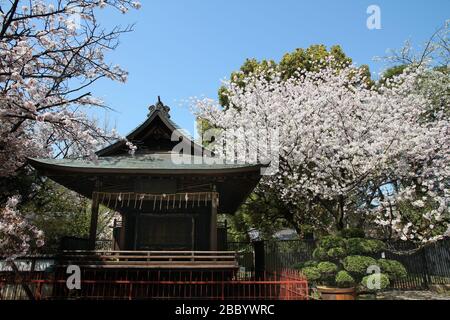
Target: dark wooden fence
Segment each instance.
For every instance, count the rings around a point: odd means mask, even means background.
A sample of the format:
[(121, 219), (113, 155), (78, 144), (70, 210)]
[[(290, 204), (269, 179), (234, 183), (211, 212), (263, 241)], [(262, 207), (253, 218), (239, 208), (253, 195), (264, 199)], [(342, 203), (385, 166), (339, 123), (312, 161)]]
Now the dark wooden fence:
[[(392, 289), (414, 290), (415, 289), (427, 289), (432, 285), (450, 285), (450, 238), (445, 239), (420, 248), (413, 244), (408, 242), (386, 242), (387, 249), (384, 253), (385, 258), (399, 261), (404, 265), (408, 273), (407, 278), (394, 282), (391, 286)], [(256, 261), (263, 261), (264, 265), (263, 268), (268, 271), (275, 271), (287, 268), (291, 268), (296, 264), (312, 259), (312, 253), (316, 246), (315, 240), (272, 240), (270, 241), (263, 241), (264, 247), (264, 258)], [(255, 266), (255, 253), (254, 249), (255, 243), (243, 242), (228, 242), (228, 250), (236, 251), (238, 263), (242, 269), (253, 271), (257, 269), (261, 270), (262, 266)], [(261, 247), (261, 242), (257, 242), (257, 246)], [(375, 258), (382, 258), (380, 255)]]
[(388, 249), (385, 253), (386, 258), (399, 261), (404, 265), (408, 272), (407, 277), (394, 283), (394, 287), (400, 289), (424, 289), (428, 288), (432, 285), (450, 285), (450, 237), (418, 249), (412, 244), (403, 242), (387, 243)]

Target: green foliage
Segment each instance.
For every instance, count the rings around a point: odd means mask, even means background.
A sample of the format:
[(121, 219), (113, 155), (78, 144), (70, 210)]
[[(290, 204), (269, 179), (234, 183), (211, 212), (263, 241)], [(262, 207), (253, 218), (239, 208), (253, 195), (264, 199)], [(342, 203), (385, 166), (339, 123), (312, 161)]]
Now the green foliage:
[(346, 240), (348, 254), (353, 255), (357, 255), (372, 254), (377, 253), (385, 249), (385, 246), (383, 242), (378, 240), (367, 239), (359, 238), (351, 238)]
[(351, 256), (348, 256), (344, 258), (342, 263), (345, 270), (351, 273), (352, 274), (358, 275), (362, 275), (366, 274), (367, 270), (368, 267), (372, 265), (377, 265), (377, 261), (373, 258), (365, 256), (355, 255)]
[(320, 262), (317, 266), (317, 268), (321, 274), (327, 274), (327, 275), (336, 273), (338, 269), (338, 266), (335, 264), (331, 262), (326, 261), (324, 262)]
[(347, 239), (348, 238), (364, 238), (365, 236), (364, 230), (363, 230), (359, 228), (348, 228), (341, 230), (339, 234), (341, 235), (340, 236)]
[[(251, 59), (246, 59), (242, 66), (240, 68), (238, 72), (232, 72), (230, 79), (233, 83), (238, 85), (242, 87), (244, 86), (243, 80), (250, 75), (267, 75), (269, 78), (271, 73), (277, 69), (277, 65), (274, 61), (270, 60), (263, 60), (260, 62), (253, 58)], [(226, 108), (230, 106), (229, 105), (228, 90), (223, 86), (219, 88), (218, 94), (219, 98), (219, 103)]]
[[(339, 236), (330, 235), (322, 238), (313, 253), (314, 260), (309, 261), (298, 265), (298, 269), (305, 270), (309, 273), (310, 278), (313, 279), (315, 284), (320, 284), (341, 287), (351, 287), (365, 279), (365, 283), (372, 281), (372, 278), (367, 277), (367, 271), (370, 266), (379, 266), (383, 274), (381, 277), (381, 287), (384, 288), (390, 284), (390, 281), (396, 280), (406, 276), (406, 270), (400, 262), (396, 261), (382, 259), (378, 260), (368, 256), (379, 252), (385, 248), (383, 241), (361, 238), (351, 238), (345, 239)], [(350, 232), (347, 234), (354, 234)]]
[(346, 251), (344, 248), (340, 247), (336, 247), (328, 250), (327, 253), (328, 257), (334, 259), (338, 259), (343, 257), (346, 255)]
[(366, 240), (365, 244), (368, 251), (368, 253), (372, 253), (372, 254), (381, 252), (382, 251), (386, 249), (386, 247), (385, 243), (379, 240), (371, 239), (370, 240)]
[(309, 261), (295, 263), (292, 267), (295, 269), (300, 270), (303, 268), (308, 267), (317, 267), (318, 263), (317, 261), (313, 260), (307, 260)]
[(305, 267), (304, 263), (302, 262), (296, 262), (298, 263), (294, 263), (292, 266), (293, 269), (300, 270)]
[(365, 243), (365, 239), (357, 238), (349, 238), (351, 239), (347, 239), (347, 249), (349, 254), (351, 255), (355, 255), (362, 254), (366, 253)]
[(388, 79), (390, 80), (391, 79), (396, 76), (401, 75), (408, 66), (406, 65), (398, 65), (391, 67), (384, 71), (382, 76), (379, 82), (381, 84), (385, 84)]
[[(263, 186), (259, 186), (257, 190), (251, 194), (247, 200), (234, 215), (227, 215), (227, 220), (229, 223), (230, 228), (228, 233), (232, 241), (250, 241), (248, 234), (249, 230), (258, 230), (262, 238), (266, 239), (270, 239), (276, 231), (288, 227), (296, 227), (286, 221), (280, 213), (281, 212), (286, 212), (291, 209), (283, 203), (274, 193), (263, 188)], [(299, 233), (298, 229), (295, 230)]]
[(386, 274), (389, 278), (391, 280), (396, 280), (404, 278), (407, 276), (407, 272), (405, 267), (399, 262), (394, 260), (380, 259), (379, 258), (378, 263), (381, 269), (381, 272)]
[(196, 127), (197, 131), (201, 137), (201, 143), (204, 147), (208, 147), (214, 140), (214, 139), (218, 137), (206, 137), (203, 135), (207, 132), (211, 133), (212, 132), (208, 130), (215, 128), (206, 120), (198, 117), (196, 119)]
[(36, 192), (41, 189), (40, 183), (42, 183), (39, 178), (36, 172), (34, 171), (29, 172), (24, 170), (20, 170), (17, 174), (8, 176), (0, 176), (0, 207), (3, 207), (9, 197), (16, 195), (21, 195), (21, 203), (26, 203), (35, 196)]
[(334, 57), (334, 67), (337, 69), (341, 68), (343, 64), (350, 64), (353, 60), (346, 56), (341, 47), (337, 45), (331, 47), (329, 51), (327, 49), (325, 45), (313, 45), (305, 49), (299, 48), (290, 53), (285, 54), (279, 64), (279, 70), (281, 73), (284, 80), (296, 76), (297, 69), (301, 69), (309, 71), (320, 71), (320, 68), (316, 62), (324, 60), (329, 57)]
[[(332, 46), (328, 50), (325, 45), (312, 45), (306, 49), (298, 48), (292, 52), (286, 53), (278, 63), (272, 60), (265, 60), (259, 61), (253, 58), (246, 60), (237, 72), (233, 72), (230, 77), (231, 82), (242, 87), (244, 86), (243, 79), (251, 75), (262, 75), (269, 79), (274, 72), (280, 72), (282, 80), (299, 77), (297, 73), (299, 69), (318, 72), (323, 68), (323, 62), (329, 57), (333, 57), (334, 60), (333, 65), (336, 70), (340, 69), (345, 65), (351, 64), (352, 59), (347, 56), (339, 45)], [(220, 104), (226, 108), (231, 107), (229, 101), (228, 93), (226, 88), (222, 86), (218, 92), (219, 100)], [(367, 83), (372, 84), (370, 77), (370, 72), (367, 64), (359, 67), (367, 78)]]
[(328, 261), (324, 261), (319, 263), (316, 268), (320, 273), (320, 282), (323, 284), (327, 285), (331, 285), (334, 283), (334, 279), (336, 274), (338, 270), (338, 266), (337, 265), (333, 263)]
[(302, 269), (301, 270), (303, 274), (304, 274), (308, 281), (312, 282), (316, 282), (317, 281), (321, 278), (321, 274), (317, 267), (306, 267)]
[[(71, 236), (83, 238), (87, 238), (89, 233), (91, 212), (90, 214), (90, 200), (83, 197), (47, 179), (40, 187), (34, 196), (32, 200), (27, 201), (20, 209), (24, 214), (33, 214), (34, 218), (33, 221), (37, 228), (44, 232), (45, 242), (44, 250), (51, 251), (59, 248), (61, 238), (65, 236)], [(97, 225), (98, 236), (104, 238), (109, 238), (111, 230), (108, 226), (112, 218), (111, 212), (102, 206), (99, 211), (98, 226)]]
[(317, 266), (319, 262), (313, 260), (309, 260), (309, 261), (304, 262), (304, 267), (317, 267)]
[(319, 243), (319, 247), (320, 247), (327, 251), (332, 248), (340, 247), (343, 248), (345, 247), (345, 241), (342, 237), (331, 235), (330, 236), (326, 236), (321, 239)]
[[(381, 273), (382, 274), (373, 274), (363, 277), (361, 284), (364, 288), (371, 291), (382, 290), (388, 287), (390, 283), (389, 277), (385, 274)], [(373, 285), (375, 285), (378, 275), (380, 278), (379, 288), (375, 288), (377, 287)]]
[(335, 260), (344, 257), (346, 254), (345, 241), (342, 237), (331, 235), (330, 236), (326, 236), (322, 238), (319, 242), (318, 246), (313, 253), (313, 257), (318, 260), (326, 260), (331, 259)]
[(326, 250), (325, 249), (321, 247), (317, 247), (313, 252), (312, 255), (314, 259), (319, 260), (323, 260), (327, 259), (328, 255)]
[(335, 280), (336, 285), (341, 288), (348, 288), (354, 286), (356, 282), (352, 276), (346, 271), (344, 270), (342, 270), (337, 273)]

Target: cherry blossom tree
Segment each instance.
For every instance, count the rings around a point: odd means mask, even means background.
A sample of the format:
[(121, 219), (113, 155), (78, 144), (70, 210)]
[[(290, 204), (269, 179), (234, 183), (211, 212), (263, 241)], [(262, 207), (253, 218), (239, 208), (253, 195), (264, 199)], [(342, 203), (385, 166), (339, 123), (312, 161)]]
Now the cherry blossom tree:
[(96, 20), (95, 9), (110, 6), (125, 12), (129, 6), (139, 8), (139, 3), (126, 0), (101, 1), (95, 0), (60, 0), (47, 4), (42, 1), (9, 1), (9, 6), (1, 8), (2, 23), (0, 33), (0, 107), (1, 130), (0, 151), (0, 176), (8, 175), (13, 173), (24, 164), (26, 157), (41, 156), (93, 155), (95, 147), (111, 137), (88, 118), (82, 107), (89, 106), (105, 107), (101, 101), (85, 90), (94, 82), (105, 77), (119, 81), (125, 81), (127, 73), (118, 66), (105, 62), (105, 53), (116, 48), (119, 34), (131, 31), (130, 27), (123, 29), (115, 28), (111, 31), (104, 31)]
[[(0, 223), (0, 245), (2, 256), (12, 260), (16, 257), (23, 255), (29, 252), (31, 246), (40, 247), (44, 244), (44, 235), (42, 231), (37, 229), (34, 225), (30, 223), (30, 217), (24, 217), (21, 213), (17, 211), (17, 206), (19, 202), (18, 197), (11, 197), (4, 208), (2, 208), (0, 212), (1, 216)], [(35, 243), (31, 243), (33, 239)]]
[(422, 75), (421, 81), (417, 88), (422, 94), (427, 96), (433, 102), (434, 108), (430, 109), (428, 116), (429, 120), (433, 120), (434, 113), (439, 112), (440, 109), (450, 114), (450, 97), (448, 90), (450, 83), (450, 20), (447, 20), (443, 26), (436, 30), (424, 44), (417, 48), (413, 47), (410, 41), (406, 41), (402, 48), (395, 50), (389, 50), (389, 55), (378, 59), (388, 63), (391, 67), (385, 71), (380, 81), (382, 82), (394, 75), (402, 73), (405, 68), (414, 68), (424, 66), (428, 67)]
[[(395, 236), (424, 242), (438, 239), (449, 226), (449, 182), (450, 172), (448, 157), (450, 153), (449, 132), (449, 119), (445, 112), (435, 112), (433, 123), (424, 120), (432, 104), (429, 98), (416, 89), (424, 72), (430, 72), (422, 68), (413, 68), (377, 86), (366, 86), (364, 73), (357, 68), (349, 65), (336, 69), (330, 60), (318, 62), (326, 65), (314, 71), (298, 70), (298, 76), (279, 82), (279, 76), (264, 77), (256, 75), (244, 77), (245, 86), (226, 83), (229, 101), (237, 108), (224, 109), (209, 98), (197, 102), (196, 115), (224, 131), (217, 141), (216, 152), (227, 158), (235, 158), (236, 154), (242, 159), (255, 160), (254, 153), (262, 160), (261, 147), (266, 141), (253, 139), (262, 131), (276, 133), (278, 137), (277, 153), (268, 154), (272, 162), (279, 163), (277, 172), (263, 178), (262, 184), (277, 193), (287, 206), (303, 206), (314, 212), (318, 208), (325, 210), (334, 218), (335, 224), (329, 228), (342, 229), (350, 223), (348, 219), (350, 213), (373, 219), (379, 224), (390, 227)], [(402, 213), (406, 205), (415, 207), (423, 219), (415, 220)], [(235, 145), (231, 150), (223, 145)]]
[[(62, 0), (48, 1), (34, 0), (28, 1), (10, 0), (1, 2), (0, 10), (0, 181), (25, 171), (27, 157), (74, 157), (87, 156), (95, 159), (95, 151), (99, 145), (117, 137), (114, 132), (108, 132), (100, 128), (98, 124), (88, 116), (86, 107), (106, 108), (102, 101), (92, 96), (88, 89), (95, 82), (103, 78), (124, 82), (127, 77), (127, 72), (106, 60), (105, 55), (118, 46), (118, 38), (121, 34), (132, 31), (131, 27), (122, 28), (116, 27), (111, 30), (106, 30), (101, 27), (96, 18), (97, 11), (108, 7), (125, 13), (131, 8), (139, 9), (140, 5), (137, 1), (123, 0)], [(35, 234), (35, 229), (26, 227), (26, 220), (17, 210), (17, 197), (9, 199), (0, 216), (0, 251), (17, 249), (17, 253), (24, 253), (30, 246), (26, 244), (31, 240), (30, 232), (22, 232), (25, 228)], [(35, 238), (38, 244), (43, 244), (40, 236)], [(9, 241), (15, 237), (21, 241)], [(12, 231), (18, 232), (13, 238)], [(14, 243), (21, 243), (18, 247)]]

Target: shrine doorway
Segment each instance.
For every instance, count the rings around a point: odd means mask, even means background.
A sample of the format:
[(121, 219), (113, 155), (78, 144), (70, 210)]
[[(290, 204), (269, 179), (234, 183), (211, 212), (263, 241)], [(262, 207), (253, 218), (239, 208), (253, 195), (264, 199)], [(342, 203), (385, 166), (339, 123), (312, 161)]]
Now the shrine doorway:
[(136, 248), (138, 250), (148, 250), (152, 251), (163, 250), (194, 250), (195, 232), (195, 221), (194, 216), (183, 214), (175, 214), (143, 214), (138, 217), (137, 229)]

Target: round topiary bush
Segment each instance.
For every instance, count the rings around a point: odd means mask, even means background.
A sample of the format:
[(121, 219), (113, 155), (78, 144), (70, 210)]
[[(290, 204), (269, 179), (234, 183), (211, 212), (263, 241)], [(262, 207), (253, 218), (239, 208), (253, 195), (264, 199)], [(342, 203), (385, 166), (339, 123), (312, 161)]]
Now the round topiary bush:
[(361, 282), (361, 285), (366, 289), (370, 291), (382, 290), (388, 287), (390, 283), (389, 277), (385, 274), (381, 273), (377, 274), (376, 273), (364, 277)]
[(333, 263), (328, 261), (323, 261), (325, 262), (320, 262), (317, 266), (317, 268), (321, 275), (320, 280), (321, 284), (329, 285), (333, 283), (336, 274), (338, 269), (337, 265)]
[(335, 280), (336, 285), (341, 288), (349, 288), (354, 286), (356, 282), (352, 276), (346, 271), (344, 270), (342, 270), (337, 273)]
[(381, 272), (387, 274), (390, 280), (396, 280), (404, 278), (407, 276), (407, 272), (405, 267), (399, 262), (394, 260), (380, 259), (379, 258), (378, 263), (381, 269)]
[[(344, 238), (339, 236), (331, 235), (323, 238), (318, 242), (318, 246), (313, 252), (313, 260), (296, 265), (305, 275), (312, 286), (322, 286), (348, 288), (354, 287), (361, 288), (365, 287), (369, 289), (373, 287), (372, 284), (378, 284), (380, 289), (383, 289), (390, 285), (390, 282), (405, 277), (408, 273), (401, 263), (396, 261), (383, 259), (377, 260), (372, 257), (385, 249), (385, 245), (382, 241), (356, 237), (348, 238)], [(371, 266), (376, 270), (381, 270), (379, 274), (371, 275), (367, 273)], [(349, 232), (346, 234), (353, 234)]]
[(385, 243), (379, 240), (369, 239), (367, 239), (365, 243), (366, 245), (366, 247), (369, 251), (366, 253), (372, 253), (372, 254), (380, 252), (386, 249)]
[(309, 260), (304, 262), (299, 262), (292, 265), (293, 270), (294, 269), (301, 270), (302, 268), (309, 267), (316, 267), (318, 263), (317, 261), (313, 260)]
[(342, 257), (346, 256), (347, 253), (346, 252), (344, 248), (340, 247), (334, 247), (336, 248), (332, 248), (327, 251), (327, 256), (330, 258), (334, 259), (338, 259)]
[(317, 268), (321, 274), (333, 274), (337, 272), (338, 268), (339, 267), (335, 264), (334, 263), (325, 261), (326, 262), (320, 262), (317, 266)]
[(365, 239), (359, 238), (350, 238), (346, 240), (346, 244), (347, 250), (350, 255), (357, 255), (364, 254), (366, 250), (365, 251), (365, 247), (364, 243)]
[(348, 256), (344, 258), (342, 263), (345, 270), (353, 274), (359, 274), (361, 275), (366, 273), (368, 267), (372, 265), (377, 265), (377, 261), (373, 258), (365, 256), (354, 255), (352, 256)]
[(319, 247), (322, 248), (327, 251), (331, 249), (331, 248), (340, 247), (345, 247), (345, 241), (342, 237), (333, 235), (329, 235), (331, 236), (326, 236), (321, 239), (319, 243)]
[(324, 248), (320, 247), (318, 247), (313, 251), (312, 255), (314, 259), (319, 260), (326, 260), (328, 257), (327, 252)]
[(346, 240), (346, 246), (348, 254), (353, 255), (357, 255), (372, 254), (377, 253), (384, 250), (385, 246), (383, 242), (378, 240), (374, 240), (361, 238), (350, 238)]
[(321, 274), (317, 267), (306, 267), (302, 269), (301, 270), (303, 274), (304, 274), (308, 281), (313, 282), (317, 281), (321, 278)]

